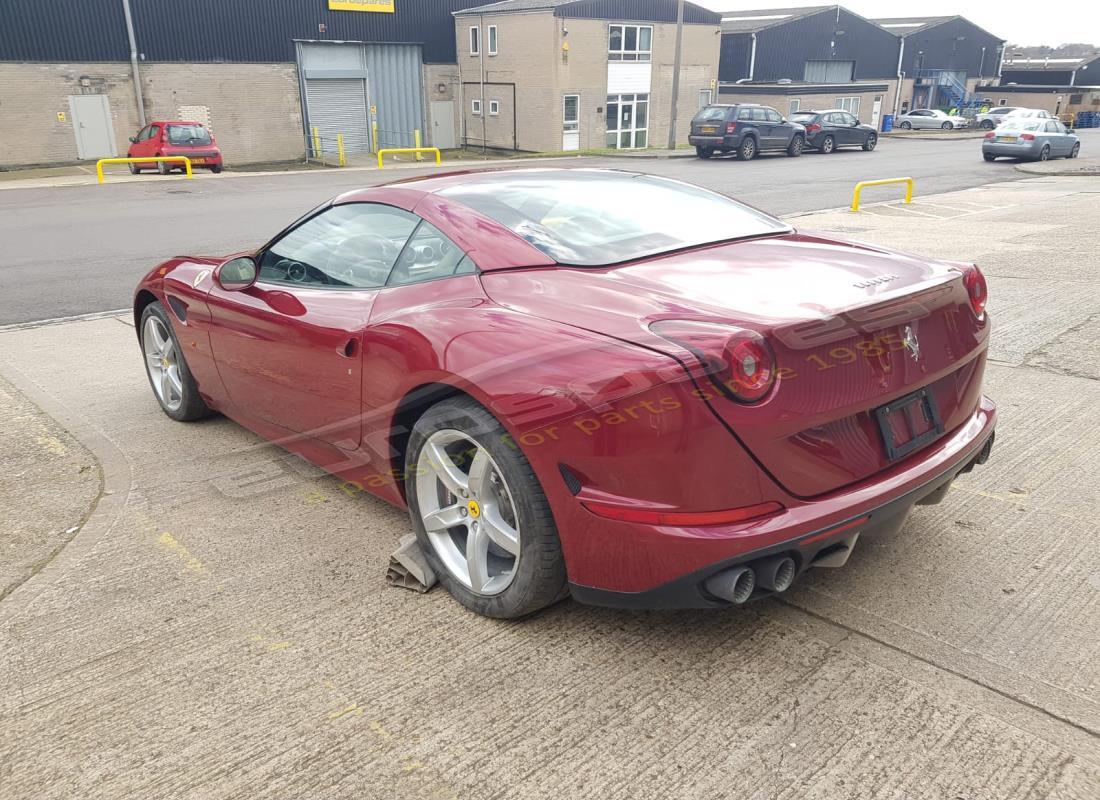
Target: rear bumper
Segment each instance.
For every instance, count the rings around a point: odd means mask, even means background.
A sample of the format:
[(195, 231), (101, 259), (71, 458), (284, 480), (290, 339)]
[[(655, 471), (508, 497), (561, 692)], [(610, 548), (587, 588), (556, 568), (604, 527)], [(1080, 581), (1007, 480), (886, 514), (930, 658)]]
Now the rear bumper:
[(991, 142), (983, 142), (982, 149), (983, 154), (1005, 157), (1028, 158), (1037, 158), (1042, 146), (1036, 141), (1031, 141), (1023, 144)]
[[(794, 558), (798, 576), (826, 554), (839, 550), (842, 543), (852, 547), (857, 536), (898, 529), (914, 504), (940, 502), (956, 476), (987, 460), (993, 443), (996, 413), (994, 404), (984, 397), (979, 408), (965, 425), (934, 447), (934, 452), (919, 455), (920, 463), (904, 471), (893, 471), (877, 481), (798, 506), (753, 525), (707, 529), (702, 541), (693, 538), (688, 530), (648, 527), (644, 535), (663, 539), (659, 548), (650, 547), (649, 558), (656, 557), (654, 550), (664, 550), (670, 562), (679, 561), (686, 552), (724, 540), (730, 554), (653, 587), (637, 591), (623, 591), (569, 582), (572, 597), (585, 604), (630, 608), (696, 608), (729, 606), (729, 602), (707, 592), (704, 582), (723, 571), (781, 553)], [(753, 600), (771, 593), (759, 588), (753, 593)]]
[(738, 143), (738, 138), (736, 135), (728, 136), (706, 136), (693, 134), (689, 136), (689, 144), (698, 147), (729, 148), (731, 149), (736, 147)]

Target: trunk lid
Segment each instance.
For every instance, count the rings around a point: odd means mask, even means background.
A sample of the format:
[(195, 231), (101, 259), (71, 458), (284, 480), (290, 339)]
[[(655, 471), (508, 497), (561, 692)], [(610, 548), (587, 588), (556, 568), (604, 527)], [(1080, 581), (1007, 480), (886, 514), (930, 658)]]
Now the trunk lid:
[[(702, 397), (764, 467), (788, 491), (801, 497), (815, 496), (860, 480), (891, 465), (873, 410), (926, 385), (935, 399), (945, 433), (960, 425), (977, 408), (989, 325), (974, 317), (958, 266), (802, 232), (708, 247), (616, 267), (595, 269), (554, 268), (483, 273), (485, 290), (497, 302), (531, 314), (591, 330), (657, 350), (688, 362), (695, 361), (684, 349), (652, 333), (647, 326), (657, 319), (695, 319), (752, 328), (767, 337), (776, 355), (779, 375), (774, 391), (762, 402), (748, 407), (725, 398), (698, 377)], [(904, 345), (907, 338), (917, 340), (918, 358)]]

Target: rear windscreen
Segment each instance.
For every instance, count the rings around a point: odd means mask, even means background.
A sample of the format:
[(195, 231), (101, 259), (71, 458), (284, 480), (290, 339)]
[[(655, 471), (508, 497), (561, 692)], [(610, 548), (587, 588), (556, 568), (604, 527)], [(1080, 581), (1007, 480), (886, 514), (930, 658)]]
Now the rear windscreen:
[(608, 171), (570, 170), (550, 171), (534, 170), (505, 172), (441, 190), (438, 194), (463, 204), (500, 223), (560, 264), (587, 266), (604, 266), (675, 250), (734, 239), (788, 232), (790, 227), (771, 216), (716, 193), (692, 185), (654, 176)]
[(706, 107), (697, 113), (692, 122), (711, 122), (724, 120), (729, 109), (726, 107)]
[(167, 126), (167, 139), (169, 143), (181, 145), (202, 145), (211, 143), (210, 133), (201, 125), (185, 125), (173, 124)]

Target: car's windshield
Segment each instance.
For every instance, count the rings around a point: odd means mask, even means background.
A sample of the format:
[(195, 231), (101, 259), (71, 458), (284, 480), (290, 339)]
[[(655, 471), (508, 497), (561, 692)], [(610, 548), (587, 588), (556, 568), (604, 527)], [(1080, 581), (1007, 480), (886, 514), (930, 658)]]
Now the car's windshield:
[(209, 132), (200, 124), (172, 124), (167, 126), (167, 139), (169, 143), (181, 145), (203, 145), (212, 143)]
[(1009, 130), (1028, 131), (1032, 131), (1039, 130), (1045, 123), (1041, 120), (1025, 118), (1013, 118), (1009, 117), (999, 126), (999, 130), (1005, 131)]
[(701, 188), (654, 176), (581, 170), (557, 171), (508, 172), (442, 190), (440, 194), (470, 207), (499, 222), (559, 263), (583, 266), (603, 266), (688, 247), (728, 240), (790, 231), (789, 225), (726, 197)]
[(729, 108), (720, 106), (710, 106), (699, 111), (692, 121), (698, 122), (717, 121), (723, 120)]

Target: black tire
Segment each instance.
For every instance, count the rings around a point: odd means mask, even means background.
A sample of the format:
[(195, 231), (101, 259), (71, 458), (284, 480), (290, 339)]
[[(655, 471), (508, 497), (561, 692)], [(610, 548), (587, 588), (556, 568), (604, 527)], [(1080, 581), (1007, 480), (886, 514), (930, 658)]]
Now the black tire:
[[(510, 619), (532, 614), (567, 596), (566, 571), (559, 538), (551, 510), (535, 472), (524, 455), (512, 442), (505, 429), (490, 412), (470, 398), (452, 398), (441, 402), (430, 408), (415, 424), (408, 445), (405, 464), (407, 498), (414, 532), (427, 560), (441, 583), (458, 602), (474, 612), (488, 617)], [(485, 595), (474, 592), (453, 575), (439, 558), (425, 530), (418, 503), (416, 474), (419, 457), (425, 443), (432, 434), (447, 429), (456, 430), (473, 439), (488, 452), (501, 474), (512, 498), (520, 531), (520, 553), (515, 574), (510, 584), (498, 594)]]
[(1079, 154), (1080, 147), (1080, 143), (1076, 142), (1067, 158), (1073, 159), (1077, 158)]
[(696, 146), (696, 153), (698, 158), (703, 159), (708, 159), (712, 157), (714, 153), (714, 148), (710, 147)]
[(157, 161), (157, 170), (160, 175), (167, 175), (172, 171), (172, 167), (169, 162), (161, 161)]
[(181, 402), (177, 408), (173, 409), (162, 400), (154, 385), (148, 362), (146, 360), (146, 372), (155, 398), (166, 415), (177, 421), (185, 422), (198, 420), (209, 416), (213, 413), (202, 398), (184, 357), (182, 348), (176, 336), (170, 319), (160, 302), (154, 302), (146, 306), (142, 313), (139, 325), (139, 341), (143, 358), (145, 358), (145, 346), (146, 324), (150, 316), (156, 316), (167, 331), (174, 345), (176, 357), (176, 364), (182, 387)]
[(135, 163), (128, 164), (129, 170), (132, 175), (136, 175), (141, 172), (141, 168)]
[(736, 151), (737, 159), (745, 161), (749, 161), (756, 157), (758, 150), (756, 139), (751, 136), (746, 136)]
[(948, 122), (944, 122), (941, 126), (942, 131), (943, 130), (951, 130), (953, 126), (952, 123)]
[(862, 146), (862, 150), (869, 152), (874, 150), (877, 145), (877, 134), (871, 133), (865, 140)]
[(788, 156), (793, 157), (797, 157), (802, 154), (805, 144), (804, 136), (799, 135), (794, 135), (786, 151)]
[(986, 130), (991, 130), (995, 127), (992, 121), (987, 119), (982, 121), (979, 127)]
[(223, 167), (220, 165), (214, 165), (210, 167), (212, 174), (221, 174)]
[(831, 154), (836, 150), (835, 139), (832, 135), (826, 135), (823, 139), (819, 148), (820, 152), (824, 154)]
[(991, 154), (983, 154), (983, 157), (986, 162), (992, 162), (996, 160), (996, 156)]
[(902, 121), (899, 125), (900, 129), (909, 130), (912, 128), (911, 122), (907, 121)]
[(1044, 145), (1039, 155), (1037, 160), (1041, 162), (1049, 160), (1050, 154), (1050, 149), (1049, 145)]

